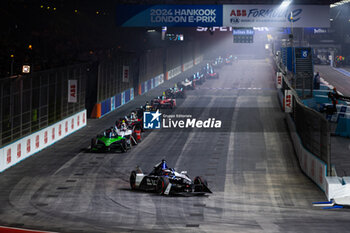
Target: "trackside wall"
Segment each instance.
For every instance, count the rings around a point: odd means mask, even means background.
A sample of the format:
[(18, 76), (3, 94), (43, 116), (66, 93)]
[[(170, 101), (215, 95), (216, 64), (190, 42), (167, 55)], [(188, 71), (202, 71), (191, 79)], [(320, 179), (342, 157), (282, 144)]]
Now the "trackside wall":
[(57, 142), (58, 141), (83, 127), (87, 125), (87, 119), (86, 110), (83, 110), (52, 125), (42, 129), (32, 134), (15, 141), (8, 145), (0, 149), (0, 172), (1, 172), (27, 158)]

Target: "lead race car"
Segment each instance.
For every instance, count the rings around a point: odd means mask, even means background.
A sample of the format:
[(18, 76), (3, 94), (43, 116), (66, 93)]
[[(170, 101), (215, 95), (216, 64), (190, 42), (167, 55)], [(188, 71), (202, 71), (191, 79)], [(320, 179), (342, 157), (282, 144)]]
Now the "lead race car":
[(210, 189), (208, 188), (208, 184), (206, 180), (199, 176), (195, 177), (192, 181), (188, 176), (186, 170), (179, 173), (173, 169), (168, 167), (166, 161), (162, 160), (161, 162), (155, 165), (151, 173), (146, 176), (138, 166), (136, 170), (132, 171), (130, 177), (130, 186), (132, 190), (138, 190), (155, 192), (162, 195), (199, 195), (203, 195), (207, 193), (212, 193)]

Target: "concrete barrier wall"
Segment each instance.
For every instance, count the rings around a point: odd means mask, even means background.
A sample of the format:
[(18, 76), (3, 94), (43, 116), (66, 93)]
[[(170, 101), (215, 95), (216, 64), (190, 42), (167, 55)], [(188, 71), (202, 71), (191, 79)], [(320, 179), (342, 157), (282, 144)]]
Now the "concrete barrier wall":
[(0, 172), (1, 172), (14, 165), (38, 152), (43, 149), (51, 145), (72, 133), (87, 125), (86, 109), (82, 111), (60, 121), (37, 132), (20, 139), (0, 149)]
[[(316, 156), (309, 151), (304, 147), (300, 138), (296, 130), (295, 124), (290, 114), (286, 112), (286, 117), (287, 123), (295, 150), (297, 155), (301, 170), (312, 180), (320, 187), (320, 189), (326, 192), (327, 186), (326, 180), (327, 172), (327, 164), (321, 160)], [(284, 94), (281, 89), (279, 77), (281, 75), (280, 73), (276, 75), (276, 86), (278, 91), (278, 95), (281, 103), (282, 109), (285, 110), (285, 101)]]
[(304, 148), (300, 138), (296, 131), (295, 125), (290, 115), (286, 113), (287, 122), (290, 132), (293, 144), (299, 161), (300, 167), (305, 174), (312, 180), (326, 193), (327, 187), (326, 177), (327, 175), (327, 167), (326, 163), (322, 161), (317, 157)]
[(167, 78), (168, 76), (167, 80), (169, 80), (175, 77), (181, 73), (182, 71), (182, 67), (180, 66), (177, 67), (168, 71), (167, 74)]
[[(286, 113), (286, 117), (292, 140), (297, 156), (300, 166), (300, 167), (304, 174), (308, 176), (312, 181), (316, 183), (319, 187), (325, 194), (329, 200), (342, 198), (350, 196), (350, 177), (327, 176), (327, 164), (314, 155), (310, 152), (303, 146), (300, 138), (296, 130), (294, 122), (290, 115), (291, 114)], [(281, 90), (278, 87), (278, 92), (282, 107), (284, 107), (284, 96)]]
[(160, 74), (155, 77), (142, 83), (139, 85), (139, 89), (138, 94), (141, 95), (158, 86), (164, 82), (164, 74)]
[(134, 99), (134, 88), (132, 88), (125, 90), (125, 91), (107, 99), (102, 101), (102, 102), (95, 104), (93, 111), (91, 115), (92, 118), (100, 118), (104, 116), (118, 108), (125, 104)]
[(193, 65), (194, 65), (192, 60), (183, 64), (183, 71), (187, 71), (189, 69), (193, 67)]
[(194, 65), (196, 65), (200, 64), (203, 60), (203, 56), (198, 56), (200, 57), (196, 57), (193, 62)]

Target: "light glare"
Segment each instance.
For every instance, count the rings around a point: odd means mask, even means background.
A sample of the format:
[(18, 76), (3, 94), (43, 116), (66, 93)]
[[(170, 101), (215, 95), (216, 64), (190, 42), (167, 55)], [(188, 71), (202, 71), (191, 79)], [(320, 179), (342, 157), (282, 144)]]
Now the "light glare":
[(291, 3), (291, 0), (285, 0), (281, 3), (281, 7), (284, 8), (288, 7)]

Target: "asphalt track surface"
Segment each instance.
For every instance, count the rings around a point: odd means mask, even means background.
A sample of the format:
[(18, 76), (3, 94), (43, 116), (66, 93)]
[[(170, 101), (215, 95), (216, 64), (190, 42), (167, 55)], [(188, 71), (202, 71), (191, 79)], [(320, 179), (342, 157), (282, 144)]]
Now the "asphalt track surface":
[[(312, 201), (325, 201), (325, 196), (314, 183), (301, 173), (284, 120), (284, 116), (280, 111), (270, 65), (264, 60), (238, 61), (240, 62), (221, 68), (219, 80), (209, 80), (195, 91), (188, 92), (188, 96), (176, 111), (185, 112), (204, 119), (214, 116), (223, 122), (223, 128), (215, 131), (195, 130), (156, 130), (148, 132), (142, 143), (126, 153), (104, 154), (87, 153), (82, 149), (89, 146), (91, 136), (112, 124), (118, 115), (130, 110), (146, 98), (160, 90), (159, 88), (100, 120), (89, 120), (89, 125), (75, 134), (0, 174), (0, 225), (61, 232), (347, 232), (350, 228), (350, 213), (345, 210), (326, 211), (312, 206)], [(131, 170), (138, 164), (145, 172), (163, 158), (168, 161), (169, 166), (181, 170), (187, 170), (190, 176), (201, 175), (207, 179), (213, 194), (202, 197), (189, 197), (163, 196), (130, 190), (128, 181)]]

